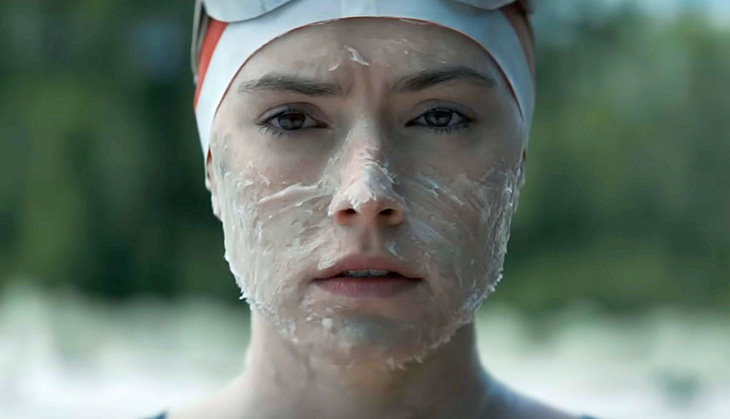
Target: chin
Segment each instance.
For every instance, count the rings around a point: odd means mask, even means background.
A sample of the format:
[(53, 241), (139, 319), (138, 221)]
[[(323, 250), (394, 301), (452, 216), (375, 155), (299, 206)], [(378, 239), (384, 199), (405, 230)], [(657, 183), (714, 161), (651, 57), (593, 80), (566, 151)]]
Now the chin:
[[(298, 309), (263, 312), (265, 320), (272, 324), (283, 338), (298, 346), (306, 348), (306, 353), (337, 365), (374, 365), (379, 364), (392, 368), (398, 368), (409, 362), (423, 360), (434, 350), (451, 339), (458, 329), (473, 321), (474, 313), (461, 299), (455, 301), (435, 293), (424, 284), (424, 290), (388, 298), (358, 300), (328, 296), (318, 294), (291, 300), (299, 300), (300, 304), (284, 305)], [(271, 305), (259, 305), (252, 301), (252, 306), (260, 312)]]
[(503, 254), (498, 258), (492, 257), (479, 259), (491, 261), (473, 265), (466, 263), (455, 263), (453, 259), (442, 261), (439, 269), (428, 269), (432, 274), (424, 277), (414, 284), (396, 293), (367, 293), (357, 295), (347, 292), (336, 292), (299, 273), (287, 278), (271, 276), (263, 280), (248, 283), (237, 278), (252, 307), (285, 341), (300, 348), (302, 353), (340, 365), (383, 365), (396, 368), (412, 361), (424, 360), (433, 351), (449, 341), (460, 328), (474, 321), (474, 315), (480, 304), (493, 288), (499, 275)]
[(429, 318), (418, 322), (407, 322), (379, 317), (350, 316), (339, 320), (340, 328), (320, 334), (319, 344), (326, 343), (321, 347), (322, 355), (341, 365), (380, 364), (393, 368), (398, 368), (411, 361), (421, 362), (434, 350), (451, 339), (458, 329), (472, 320), (473, 316), (464, 316), (460, 317), (446, 316), (438, 321)]

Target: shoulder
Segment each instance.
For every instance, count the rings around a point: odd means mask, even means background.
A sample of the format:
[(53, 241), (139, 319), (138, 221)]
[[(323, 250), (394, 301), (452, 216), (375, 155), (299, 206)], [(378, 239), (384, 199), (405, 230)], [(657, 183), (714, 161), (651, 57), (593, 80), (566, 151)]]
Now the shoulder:
[(534, 418), (549, 419), (596, 419), (590, 417), (573, 414), (555, 407), (529, 396), (519, 393), (508, 386), (500, 382), (494, 382), (488, 398), (489, 399), (487, 410), (491, 412), (490, 417), (496, 417), (504, 419), (530, 419)]
[(246, 392), (241, 388), (242, 384), (242, 379), (240, 376), (208, 396), (189, 405), (167, 411), (167, 415), (158, 419), (186, 419), (209, 418), (239, 418), (245, 410), (246, 404)]

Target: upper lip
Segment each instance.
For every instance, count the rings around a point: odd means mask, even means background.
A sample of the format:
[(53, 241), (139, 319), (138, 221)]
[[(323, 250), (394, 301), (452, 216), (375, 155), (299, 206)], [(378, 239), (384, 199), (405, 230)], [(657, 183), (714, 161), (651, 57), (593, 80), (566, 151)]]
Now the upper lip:
[(376, 270), (385, 270), (393, 272), (407, 278), (415, 279), (419, 276), (401, 262), (385, 256), (365, 256), (356, 254), (344, 257), (340, 259), (332, 266), (322, 270), (317, 270), (316, 279), (328, 279), (338, 276), (346, 271), (352, 271), (369, 269)]

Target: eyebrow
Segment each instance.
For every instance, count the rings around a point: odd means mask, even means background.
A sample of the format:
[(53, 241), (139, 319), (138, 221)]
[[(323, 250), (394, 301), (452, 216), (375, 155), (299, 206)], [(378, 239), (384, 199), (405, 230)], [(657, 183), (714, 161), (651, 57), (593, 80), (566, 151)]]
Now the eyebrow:
[(343, 95), (342, 91), (337, 83), (324, 82), (299, 76), (276, 73), (269, 73), (256, 80), (245, 81), (240, 84), (238, 91), (242, 93), (254, 94), (255, 93), (265, 93), (269, 92), (276, 93), (288, 92), (311, 96), (326, 96)]
[(496, 84), (496, 80), (490, 75), (485, 75), (471, 68), (459, 65), (442, 68), (432, 69), (427, 69), (415, 74), (401, 77), (394, 82), (391, 88), (391, 93), (399, 94), (413, 92), (425, 89), (443, 83), (451, 81), (465, 81), (493, 88)]
[[(272, 72), (267, 74), (256, 80), (242, 82), (239, 86), (238, 91), (245, 94), (266, 93), (294, 93), (309, 96), (345, 96), (348, 92), (342, 89), (338, 84), (299, 76)], [(490, 75), (483, 74), (471, 68), (459, 65), (433, 69), (427, 69), (417, 73), (400, 77), (394, 81), (390, 88), (390, 93), (397, 94), (410, 93), (422, 90), (450, 81), (464, 81), (490, 88), (496, 86), (496, 80)]]

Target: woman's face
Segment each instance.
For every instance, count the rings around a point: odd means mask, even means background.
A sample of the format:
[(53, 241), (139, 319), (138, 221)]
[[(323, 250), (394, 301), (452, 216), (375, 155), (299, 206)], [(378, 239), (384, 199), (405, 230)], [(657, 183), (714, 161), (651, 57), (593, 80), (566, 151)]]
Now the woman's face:
[[(511, 217), (522, 178), (525, 131), (517, 104), (496, 64), (479, 45), (460, 34), (438, 26), (399, 19), (362, 18), (333, 21), (296, 30), (271, 42), (250, 58), (233, 81), (213, 123), (208, 174), (214, 209), (223, 224), (227, 259), (239, 285), (252, 307), (285, 337), (315, 353), (348, 363), (382, 359), (394, 365), (426, 354), (428, 350), (448, 340), (459, 327), (472, 320), (474, 311), (500, 279)], [(400, 278), (323, 280), (343, 272), (368, 268), (394, 271), (412, 280)]]

